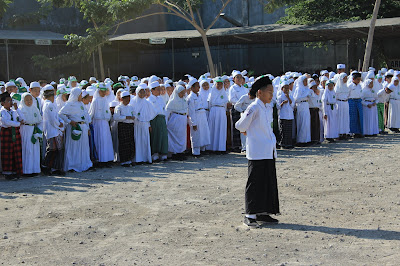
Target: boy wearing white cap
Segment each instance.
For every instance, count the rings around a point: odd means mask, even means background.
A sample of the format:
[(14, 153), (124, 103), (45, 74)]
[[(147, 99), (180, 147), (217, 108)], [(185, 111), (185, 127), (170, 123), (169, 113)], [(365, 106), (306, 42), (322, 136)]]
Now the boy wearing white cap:
[(64, 141), (63, 136), (64, 126), (62, 120), (59, 116), (56, 107), (54, 103), (54, 88), (50, 85), (46, 85), (43, 89), (44, 104), (43, 105), (43, 132), (46, 139), (46, 151), (43, 164), (45, 168), (43, 171), (46, 174), (50, 174), (54, 173), (63, 175), (65, 173), (63, 168), (64, 162)]
[(134, 112), (133, 107), (129, 104), (131, 99), (130, 95), (128, 91), (121, 92), (121, 98), (122, 100), (119, 105), (115, 108), (114, 115), (114, 119), (118, 124), (118, 150), (120, 162), (122, 167), (128, 167), (135, 164), (134, 159), (135, 152), (134, 137)]
[(167, 160), (168, 148), (168, 134), (166, 122), (165, 102), (160, 96), (161, 90), (160, 85), (158, 81), (152, 81), (149, 86), (151, 90), (151, 94), (147, 100), (152, 104), (154, 109), (156, 110), (157, 116), (150, 122), (152, 130), (150, 135), (152, 156), (152, 160), (155, 161), (161, 160), (162, 161)]
[[(248, 89), (243, 86), (243, 77), (240, 71), (233, 70), (232, 75), (234, 81), (234, 85), (231, 86), (229, 90), (228, 95), (229, 102), (233, 105), (235, 105), (242, 96), (248, 94)], [(241, 143), (240, 132), (235, 128), (233, 128), (232, 137), (233, 138), (232, 149), (235, 151), (240, 151), (241, 149)], [(231, 109), (232, 119), (232, 125), (234, 125), (240, 118), (240, 112), (239, 112), (233, 108)]]
[(39, 83), (37, 82), (31, 82), (30, 85), (29, 90), (30, 94), (34, 97), (34, 104), (39, 110), (42, 114), (42, 100), (38, 97), (40, 96), (40, 92), (41, 88)]

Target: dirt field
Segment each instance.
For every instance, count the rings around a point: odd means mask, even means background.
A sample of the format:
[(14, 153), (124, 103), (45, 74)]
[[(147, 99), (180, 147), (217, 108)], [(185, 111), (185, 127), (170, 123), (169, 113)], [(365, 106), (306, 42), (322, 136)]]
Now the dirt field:
[(181, 162), (170, 162), (132, 168), (117, 167), (85, 173), (70, 173), (65, 177), (41, 177), (12, 181), (0, 180), (0, 263), (7, 265), (23, 264), (52, 265), (254, 265), (398, 265), (400, 260), (400, 135), (355, 140), (306, 148), (297, 148), (291, 151), (282, 150), (278, 151), (277, 167), (281, 209), (280, 224), (249, 230), (242, 225), (244, 206), (244, 188), (247, 177), (247, 160), (243, 154), (213, 155)]

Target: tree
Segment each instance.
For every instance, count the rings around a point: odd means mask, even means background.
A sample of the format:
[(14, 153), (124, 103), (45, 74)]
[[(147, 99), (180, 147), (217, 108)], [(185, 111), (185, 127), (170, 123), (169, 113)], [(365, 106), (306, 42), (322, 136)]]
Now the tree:
[[(79, 36), (75, 34), (66, 35), (65, 37), (68, 41), (67, 45), (70, 45), (76, 48), (71, 54), (63, 55), (56, 58), (48, 58), (45, 56), (36, 56), (33, 58), (36, 64), (49, 68), (57, 66), (62, 62), (66, 63), (68, 58), (79, 59), (83, 62), (88, 60), (94, 51), (98, 50), (101, 74), (101, 78), (104, 79), (104, 69), (102, 57), (102, 46), (109, 41), (109, 37), (115, 34), (121, 25), (132, 21), (147, 17), (158, 15), (171, 15), (179, 17), (191, 24), (200, 34), (205, 48), (208, 63), (211, 74), (215, 77), (215, 70), (207, 37), (207, 33), (217, 21), (220, 15), (226, 7), (232, 0), (222, 0), (218, 7), (218, 12), (210, 24), (205, 28), (199, 10), (203, 2), (199, 0), (101, 0), (39, 0), (44, 5), (51, 5), (55, 7), (76, 7), (84, 14), (84, 18), (92, 23), (93, 28), (87, 29), (87, 36)], [(163, 11), (144, 14), (142, 13), (150, 8), (153, 5), (161, 6)]]
[(11, 0), (0, 0), (0, 19), (1, 19), (8, 8), (9, 6), (12, 2)]
[[(298, 1), (290, 0), (271, 0), (265, 6), (265, 10), (270, 13), (280, 7), (286, 6), (288, 7), (285, 11), (286, 15), (279, 20), (278, 23), (285, 24), (297, 24), (310, 25), (320, 23), (334, 22), (353, 21), (369, 19), (372, 17), (375, 1), (355, 0), (343, 0), (339, 1), (325, 0), (302, 0)], [(378, 17), (379, 18), (384, 18), (397, 17), (400, 13), (400, 1), (396, 0), (387, 0), (382, 2)]]

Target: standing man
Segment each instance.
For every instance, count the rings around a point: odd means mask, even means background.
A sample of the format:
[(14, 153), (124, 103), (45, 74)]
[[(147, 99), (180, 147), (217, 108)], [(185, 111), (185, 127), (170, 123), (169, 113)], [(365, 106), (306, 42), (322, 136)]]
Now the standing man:
[(273, 119), (273, 110), (270, 104), (272, 99), (274, 90), (272, 82), (268, 76), (257, 78), (251, 89), (251, 94), (257, 94), (257, 99), (247, 108), (242, 117), (235, 125), (238, 130), (247, 135), (246, 152), (246, 156), (248, 160), (248, 179), (245, 192), (245, 214), (244, 224), (250, 227), (259, 227), (257, 222), (270, 223), (276, 223), (279, 221), (269, 216), (272, 214), (279, 214), (279, 204), (275, 162), (277, 156), (276, 147), (276, 139), (271, 126)]
[(348, 101), (349, 107), (350, 129), (350, 133), (354, 134), (355, 138), (363, 138), (363, 112), (362, 108), (361, 97), (362, 89), (360, 84), (361, 80), (361, 73), (356, 72), (352, 74), (353, 80), (348, 87), (350, 92)]

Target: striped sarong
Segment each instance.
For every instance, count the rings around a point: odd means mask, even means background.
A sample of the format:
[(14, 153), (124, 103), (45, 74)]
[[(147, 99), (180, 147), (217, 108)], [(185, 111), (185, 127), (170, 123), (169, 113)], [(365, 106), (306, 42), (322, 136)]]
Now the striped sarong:
[(348, 100), (349, 106), (350, 126), (350, 132), (354, 134), (359, 134), (363, 135), (363, 113), (361, 99), (350, 99)]

